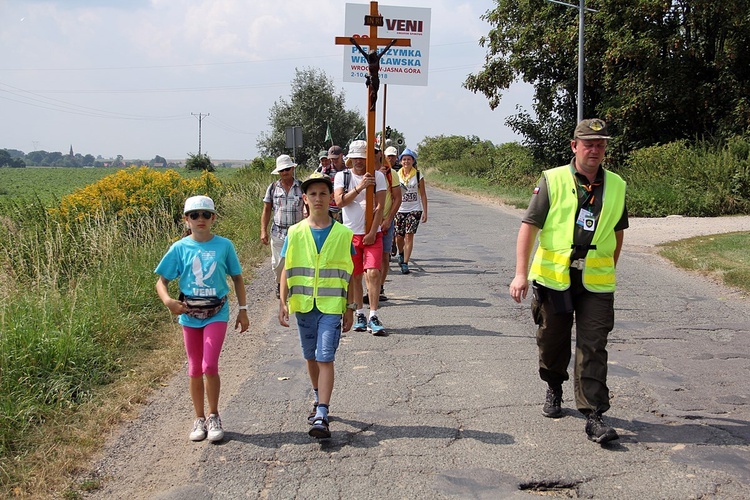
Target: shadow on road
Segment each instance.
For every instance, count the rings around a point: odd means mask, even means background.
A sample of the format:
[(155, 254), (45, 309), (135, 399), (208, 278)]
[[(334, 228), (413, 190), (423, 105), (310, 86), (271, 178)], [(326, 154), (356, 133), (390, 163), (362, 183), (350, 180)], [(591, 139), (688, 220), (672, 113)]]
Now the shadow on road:
[(483, 308), (492, 307), (492, 304), (488, 302), (486, 298), (458, 298), (436, 297), (427, 297), (405, 298), (392, 297), (388, 300), (381, 303), (382, 307), (395, 306), (426, 306), (449, 307), (459, 307), (463, 308), (472, 307), (481, 307)]
[(482, 330), (475, 328), (470, 325), (429, 325), (410, 328), (393, 328), (389, 329), (390, 334), (399, 335), (434, 336), (498, 336), (509, 337), (497, 331)]
[(327, 451), (337, 451), (345, 447), (370, 448), (379, 446), (383, 440), (406, 439), (433, 439), (458, 441), (464, 439), (470, 439), (480, 441), (486, 444), (506, 445), (515, 443), (513, 436), (503, 433), (489, 432), (467, 429), (463, 430), (451, 427), (429, 426), (411, 426), (395, 425), (391, 426), (337, 417), (331, 419), (332, 435), (331, 439), (317, 440), (300, 431), (290, 432), (286, 431), (257, 434), (245, 434), (227, 431), (223, 442), (236, 441), (267, 448), (279, 448), (285, 445), (309, 445), (316, 442), (321, 443), (321, 448)]

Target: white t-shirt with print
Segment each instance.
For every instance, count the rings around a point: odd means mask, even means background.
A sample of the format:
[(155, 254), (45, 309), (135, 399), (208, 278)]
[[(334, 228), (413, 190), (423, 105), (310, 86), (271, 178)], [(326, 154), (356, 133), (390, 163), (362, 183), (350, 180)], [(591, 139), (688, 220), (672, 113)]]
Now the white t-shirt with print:
[(398, 211), (401, 213), (408, 213), (416, 211), (422, 211), (423, 207), (422, 208), (421, 196), (419, 190), (419, 182), (424, 178), (421, 172), (417, 175), (417, 169), (412, 169), (408, 177), (402, 175), (404, 169), (402, 168), (399, 172), (399, 178), (401, 182), (402, 192), (402, 202)]
[[(343, 222), (346, 227), (352, 230), (355, 235), (362, 235), (366, 233), (365, 226), (365, 218), (366, 190), (362, 190), (352, 202), (342, 208)], [(387, 183), (385, 175), (379, 171), (375, 171), (375, 191), (378, 192), (387, 190)], [(349, 185), (346, 189), (347, 193), (355, 190), (356, 186), (362, 181), (364, 175), (357, 175), (351, 170), (349, 170)], [(340, 188), (344, 188), (344, 181), (345, 173), (342, 171), (336, 174), (334, 181), (334, 191)]]

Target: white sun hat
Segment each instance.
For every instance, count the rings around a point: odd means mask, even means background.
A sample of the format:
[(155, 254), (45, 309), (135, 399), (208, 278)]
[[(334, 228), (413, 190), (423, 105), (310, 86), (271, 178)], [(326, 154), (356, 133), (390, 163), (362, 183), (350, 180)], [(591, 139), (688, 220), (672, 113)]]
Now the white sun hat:
[(294, 163), (289, 155), (280, 155), (276, 160), (276, 168), (272, 172), (272, 174), (278, 174), (282, 170), (295, 167), (298, 165)]

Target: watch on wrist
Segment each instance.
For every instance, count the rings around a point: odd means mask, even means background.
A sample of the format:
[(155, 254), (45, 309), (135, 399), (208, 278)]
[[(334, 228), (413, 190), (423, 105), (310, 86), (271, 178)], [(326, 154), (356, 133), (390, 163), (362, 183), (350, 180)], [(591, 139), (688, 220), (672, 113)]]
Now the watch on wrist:
[(346, 308), (352, 310), (352, 311), (356, 311), (358, 308), (358, 306), (356, 302), (354, 302), (346, 305)]
[(238, 310), (243, 310), (247, 311), (248, 310), (248, 306), (247, 305), (243, 305), (238, 307)]

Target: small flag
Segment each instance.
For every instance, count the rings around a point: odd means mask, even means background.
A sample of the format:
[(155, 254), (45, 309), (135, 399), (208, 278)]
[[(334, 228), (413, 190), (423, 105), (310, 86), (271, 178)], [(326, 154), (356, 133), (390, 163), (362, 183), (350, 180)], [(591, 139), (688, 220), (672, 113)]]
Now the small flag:
[(364, 129), (353, 139), (356, 140), (365, 140), (366, 138), (366, 130)]
[(331, 123), (327, 124), (326, 136), (325, 137), (324, 142), (331, 141), (332, 146), (333, 145), (333, 141), (330, 128), (330, 124)]

